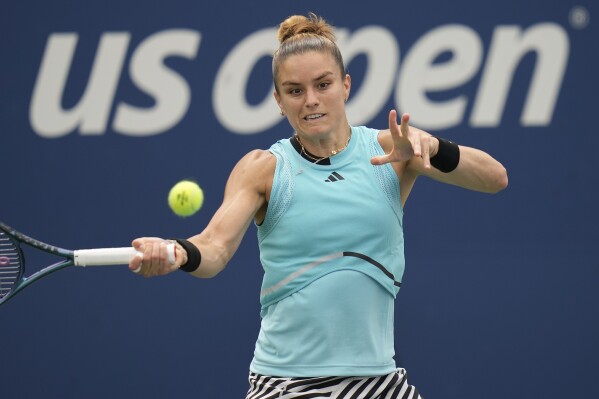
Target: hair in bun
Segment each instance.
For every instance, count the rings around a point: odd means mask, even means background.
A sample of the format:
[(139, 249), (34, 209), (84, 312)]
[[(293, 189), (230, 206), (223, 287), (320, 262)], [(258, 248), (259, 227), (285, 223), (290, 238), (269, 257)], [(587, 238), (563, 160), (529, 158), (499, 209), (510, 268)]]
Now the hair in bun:
[(306, 16), (300, 15), (293, 15), (284, 20), (279, 26), (277, 38), (280, 44), (273, 57), (272, 67), (273, 77), (276, 89), (278, 92), (277, 79), (279, 65), (292, 55), (302, 54), (313, 51), (329, 53), (334, 58), (340, 69), (342, 78), (345, 74), (345, 68), (342, 56), (335, 42), (334, 27), (328, 23), (322, 18), (313, 13), (310, 13)]

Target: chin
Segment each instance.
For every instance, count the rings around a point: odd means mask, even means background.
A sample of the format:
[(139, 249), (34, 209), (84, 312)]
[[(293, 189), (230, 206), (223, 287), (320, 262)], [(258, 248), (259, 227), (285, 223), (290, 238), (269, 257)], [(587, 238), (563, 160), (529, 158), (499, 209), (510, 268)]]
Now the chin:
[(305, 123), (305, 121), (301, 125), (300, 130), (307, 135), (311, 136), (326, 135), (331, 131), (331, 127), (327, 124), (323, 123)]

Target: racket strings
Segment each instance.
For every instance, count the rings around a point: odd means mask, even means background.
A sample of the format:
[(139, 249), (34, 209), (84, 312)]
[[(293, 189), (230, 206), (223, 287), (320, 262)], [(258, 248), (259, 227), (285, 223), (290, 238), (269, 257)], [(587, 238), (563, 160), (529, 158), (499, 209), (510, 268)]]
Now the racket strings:
[(8, 237), (4, 232), (0, 232), (0, 300), (7, 296), (16, 285), (21, 277), (22, 271), (22, 255), (18, 247), (11, 238)]

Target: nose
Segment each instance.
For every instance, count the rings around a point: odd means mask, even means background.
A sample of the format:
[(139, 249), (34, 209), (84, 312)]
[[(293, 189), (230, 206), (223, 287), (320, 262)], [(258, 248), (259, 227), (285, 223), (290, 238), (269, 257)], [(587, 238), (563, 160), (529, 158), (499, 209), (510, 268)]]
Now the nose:
[(305, 105), (310, 108), (317, 106), (319, 103), (318, 95), (314, 89), (307, 89), (306, 92)]

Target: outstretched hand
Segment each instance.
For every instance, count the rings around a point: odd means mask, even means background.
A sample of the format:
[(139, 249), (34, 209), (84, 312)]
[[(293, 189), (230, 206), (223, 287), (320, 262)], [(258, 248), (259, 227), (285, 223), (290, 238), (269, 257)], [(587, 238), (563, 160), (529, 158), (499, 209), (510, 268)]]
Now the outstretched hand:
[(389, 129), (393, 143), (393, 148), (389, 153), (381, 156), (376, 156), (371, 159), (371, 163), (375, 165), (380, 165), (392, 162), (404, 162), (416, 157), (422, 157), (425, 169), (430, 167), (431, 136), (426, 134), (418, 129), (414, 129), (409, 126), (409, 115), (405, 112), (401, 117), (400, 125), (397, 122), (397, 110), (391, 110), (389, 114)]

